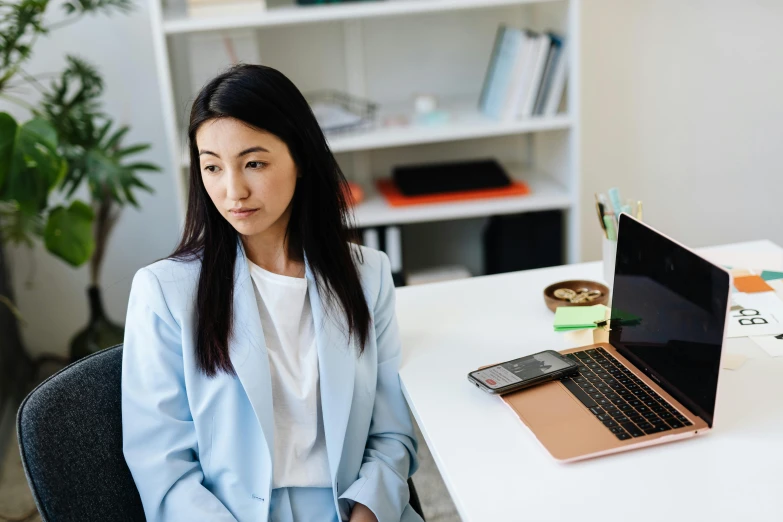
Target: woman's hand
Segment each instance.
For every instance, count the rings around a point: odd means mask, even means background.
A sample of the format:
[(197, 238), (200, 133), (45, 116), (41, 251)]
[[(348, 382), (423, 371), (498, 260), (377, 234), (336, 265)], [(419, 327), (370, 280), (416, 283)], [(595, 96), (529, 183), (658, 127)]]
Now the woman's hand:
[(378, 520), (370, 509), (364, 505), (359, 503), (356, 503), (351, 513), (350, 517), (349, 522), (378, 522)]

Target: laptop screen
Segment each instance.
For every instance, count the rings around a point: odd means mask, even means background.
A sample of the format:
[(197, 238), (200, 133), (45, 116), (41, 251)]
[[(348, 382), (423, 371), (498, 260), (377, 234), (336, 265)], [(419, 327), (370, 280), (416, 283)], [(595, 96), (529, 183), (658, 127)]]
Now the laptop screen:
[(610, 342), (618, 351), (680, 402), (712, 426), (721, 354), (730, 290), (730, 276), (726, 271), (712, 264), (623, 213), (620, 218), (612, 302)]

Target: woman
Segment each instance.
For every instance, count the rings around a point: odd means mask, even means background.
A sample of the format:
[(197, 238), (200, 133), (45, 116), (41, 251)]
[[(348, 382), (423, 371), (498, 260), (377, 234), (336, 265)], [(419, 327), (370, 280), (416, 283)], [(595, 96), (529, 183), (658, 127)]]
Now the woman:
[(394, 292), (388, 258), (383, 253), (350, 244), (344, 178), (304, 97), (283, 74), (266, 66), (238, 65), (208, 83), (193, 102), (188, 133), (190, 153), (189, 203), (182, 241), (171, 256), (138, 271), (133, 280), (126, 322), (122, 382), (123, 445), (125, 457), (137, 486), (149, 521), (421, 521), (410, 506), (406, 480), (417, 468), (417, 444), (399, 383), (400, 343), (395, 317)]

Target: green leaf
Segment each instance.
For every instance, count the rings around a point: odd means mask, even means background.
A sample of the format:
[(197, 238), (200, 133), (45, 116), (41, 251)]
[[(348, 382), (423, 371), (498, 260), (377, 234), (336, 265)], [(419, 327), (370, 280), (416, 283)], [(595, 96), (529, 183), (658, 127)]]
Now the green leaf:
[(11, 201), (0, 204), (0, 239), (15, 244), (24, 244), (32, 248), (34, 245), (33, 238), (43, 235), (43, 218), (39, 212), (29, 212), (20, 207), (17, 201)]
[(93, 253), (95, 246), (92, 234), (92, 225), (94, 218), (94, 213), (88, 205), (76, 199), (69, 207), (57, 206), (49, 214), (44, 233), (45, 247), (53, 254), (59, 257), (74, 267), (78, 267), (90, 259)]
[(125, 168), (136, 171), (137, 170), (160, 172), (161, 168), (154, 164), (144, 162), (135, 163), (126, 165), (125, 164)]
[(55, 131), (49, 123), (41, 119), (33, 119), (17, 127), (11, 161), (4, 188), (4, 198), (16, 200), (27, 213), (39, 212), (46, 208), (49, 192), (62, 181), (67, 169), (67, 164), (57, 150), (57, 139)]
[(132, 146), (117, 151), (116, 156), (119, 158), (138, 153), (147, 150), (151, 148), (151, 144), (140, 144)]
[(4, 112), (0, 114), (0, 198), (2, 197), (4, 181), (7, 178), (11, 168), (11, 162), (13, 157), (14, 145), (18, 126), (14, 118)]
[(100, 129), (97, 134), (95, 139), (95, 143), (98, 144), (102, 143), (110, 128), (113, 123), (113, 120), (108, 120)]
[(112, 136), (104, 146), (104, 149), (112, 149), (118, 146), (121, 140), (124, 136), (131, 129), (127, 126), (123, 126)]
[(69, 14), (77, 13), (81, 14), (84, 13), (99, 12), (103, 11), (109, 14), (114, 10), (124, 12), (128, 12), (132, 10), (134, 6), (131, 0), (68, 0), (61, 7)]
[(56, 130), (49, 122), (42, 118), (35, 118), (24, 124), (25, 132), (36, 139), (36, 141), (44, 145), (48, 148), (55, 149), (58, 143), (58, 138)]

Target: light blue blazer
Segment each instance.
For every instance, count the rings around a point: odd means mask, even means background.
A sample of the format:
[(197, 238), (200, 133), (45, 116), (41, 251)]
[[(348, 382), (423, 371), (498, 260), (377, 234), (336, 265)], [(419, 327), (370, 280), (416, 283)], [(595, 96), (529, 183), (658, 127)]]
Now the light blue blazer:
[[(274, 418), (269, 362), (260, 317), (243, 245), (238, 241), (234, 280), (234, 336), (230, 341), (230, 358), (237, 376), (221, 373), (210, 379), (197, 369), (195, 303), (201, 262), (159, 261), (138, 271), (133, 279), (125, 327), (122, 381), (123, 449), (149, 521), (268, 521), (273, 472)], [(362, 247), (363, 263), (357, 265), (372, 319), (369, 338), (363, 354), (359, 357), (356, 343), (347, 339), (344, 315), (337, 310), (329, 311), (319, 296), (311, 269), (306, 262), (306, 275), (316, 332), (322, 408), (335, 511), (345, 521), (355, 501), (370, 507), (380, 522), (422, 522), (410, 506), (406, 480), (417, 469), (417, 443), (399, 381), (400, 342), (395, 315), (395, 297), (388, 257), (380, 252)]]

